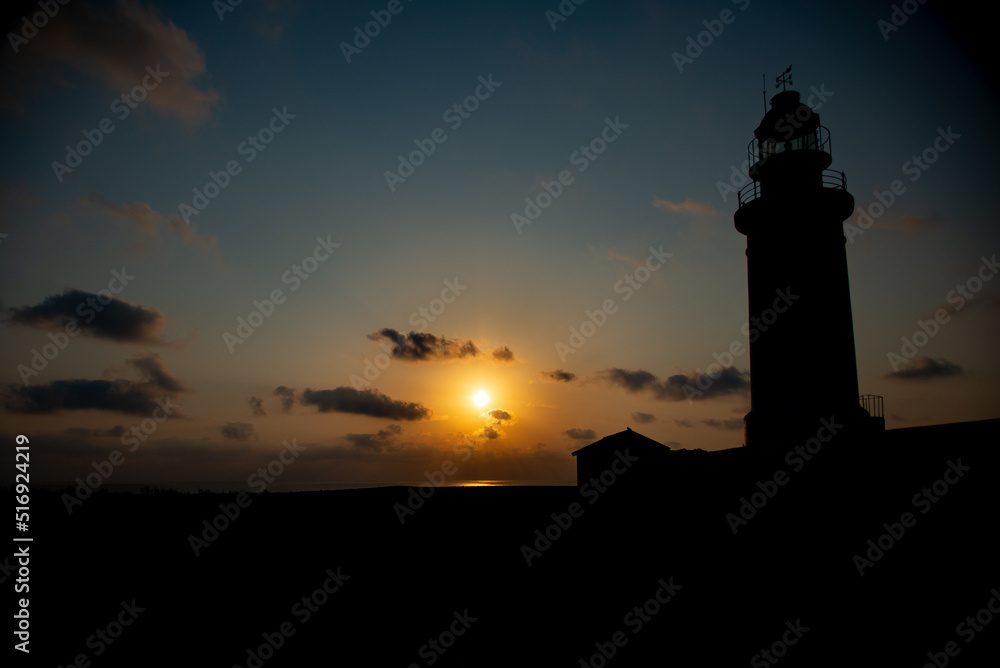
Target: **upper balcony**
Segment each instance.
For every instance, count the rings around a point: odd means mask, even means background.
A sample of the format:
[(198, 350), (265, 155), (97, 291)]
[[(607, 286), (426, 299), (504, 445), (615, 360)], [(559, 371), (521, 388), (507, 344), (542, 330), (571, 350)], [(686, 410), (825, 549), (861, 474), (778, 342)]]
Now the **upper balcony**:
[[(847, 191), (846, 177), (845, 173), (841, 171), (826, 169), (821, 173), (821, 184), (823, 188), (837, 189)], [(760, 181), (753, 179), (738, 192), (738, 208), (742, 208), (745, 205), (759, 198), (762, 194), (762, 186)]]

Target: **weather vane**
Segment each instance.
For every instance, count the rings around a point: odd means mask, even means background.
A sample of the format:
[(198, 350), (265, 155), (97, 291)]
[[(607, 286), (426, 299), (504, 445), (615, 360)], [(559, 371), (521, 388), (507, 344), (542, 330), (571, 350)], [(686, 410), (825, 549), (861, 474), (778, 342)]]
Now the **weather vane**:
[(775, 79), (776, 83), (775, 88), (781, 86), (783, 93), (786, 89), (786, 85), (792, 85), (792, 77), (790, 73), (792, 69), (791, 64), (780, 76)]

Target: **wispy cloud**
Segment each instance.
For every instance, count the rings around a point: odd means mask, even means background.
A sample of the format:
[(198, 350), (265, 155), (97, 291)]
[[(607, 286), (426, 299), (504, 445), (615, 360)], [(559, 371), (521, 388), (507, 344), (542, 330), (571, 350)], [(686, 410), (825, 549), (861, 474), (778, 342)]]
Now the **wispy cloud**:
[(944, 359), (934, 359), (926, 356), (920, 358), (916, 363), (905, 366), (896, 371), (886, 373), (882, 376), (888, 379), (908, 381), (924, 381), (961, 375), (965, 372), (962, 367)]
[(653, 206), (662, 210), (674, 213), (682, 213), (700, 217), (704, 217), (717, 214), (716, 209), (698, 200), (688, 198), (678, 204), (674, 202), (654, 196), (653, 199)]
[(59, 7), (59, 14), (22, 49), (20, 67), (5, 72), (1, 82), (6, 91), (5, 104), (7, 108), (24, 109), (26, 97), (39, 87), (39, 81), (64, 83), (62, 72), (73, 69), (101, 82), (113, 93), (123, 94), (142, 84), (147, 66), (161, 71), (160, 81), (149, 92), (143, 106), (179, 120), (187, 126), (194, 127), (209, 121), (212, 108), (222, 100), (222, 94), (202, 81), (207, 75), (206, 59), (203, 52), (187, 33), (172, 22), (163, 20), (155, 9), (141, 5), (137, 0), (119, 0), (115, 3), (75, 0)]

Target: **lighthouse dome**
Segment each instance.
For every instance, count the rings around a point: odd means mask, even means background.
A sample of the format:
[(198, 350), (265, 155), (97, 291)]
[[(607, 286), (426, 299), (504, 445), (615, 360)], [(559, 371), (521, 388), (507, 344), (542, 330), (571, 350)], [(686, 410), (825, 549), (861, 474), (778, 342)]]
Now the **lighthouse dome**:
[(754, 132), (756, 138), (761, 141), (771, 140), (776, 141), (789, 141), (807, 135), (815, 133), (820, 125), (819, 115), (801, 101), (799, 91), (788, 90), (776, 94), (770, 101), (770, 108), (766, 113), (761, 122)]

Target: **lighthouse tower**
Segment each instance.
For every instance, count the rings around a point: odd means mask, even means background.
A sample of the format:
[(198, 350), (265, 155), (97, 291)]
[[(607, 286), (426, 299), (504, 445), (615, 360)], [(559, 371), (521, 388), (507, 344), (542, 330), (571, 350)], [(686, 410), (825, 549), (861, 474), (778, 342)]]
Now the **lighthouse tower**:
[(746, 236), (750, 330), (751, 411), (744, 418), (745, 445), (759, 449), (783, 449), (816, 437), (825, 420), (845, 425), (868, 422), (869, 414), (859, 405), (858, 380), (843, 223), (854, 211), (854, 198), (846, 189), (845, 174), (828, 169), (832, 162), (830, 135), (815, 112), (801, 102), (798, 91), (784, 90), (774, 96), (748, 147), (751, 182), (739, 192), (739, 208), (734, 216), (735, 228)]

